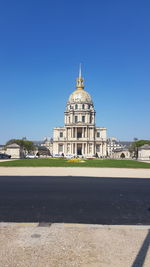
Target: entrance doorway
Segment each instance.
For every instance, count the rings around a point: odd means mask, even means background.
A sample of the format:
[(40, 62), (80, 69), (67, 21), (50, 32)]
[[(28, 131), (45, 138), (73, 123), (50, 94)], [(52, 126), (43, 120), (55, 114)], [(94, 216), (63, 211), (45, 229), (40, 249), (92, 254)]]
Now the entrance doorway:
[(82, 155), (82, 144), (77, 144), (77, 155)]

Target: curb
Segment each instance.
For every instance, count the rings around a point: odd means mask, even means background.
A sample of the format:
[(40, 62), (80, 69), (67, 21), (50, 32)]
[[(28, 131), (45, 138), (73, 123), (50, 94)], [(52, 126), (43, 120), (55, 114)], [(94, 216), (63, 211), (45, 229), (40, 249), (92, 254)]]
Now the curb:
[(14, 222), (10, 223), (0, 222), (0, 228), (3, 227), (35, 227), (33, 228), (40, 227), (44, 227), (49, 228), (53, 226), (59, 227), (62, 228), (96, 228), (109, 230), (112, 229), (118, 229), (135, 230), (150, 230), (150, 225), (111, 225), (93, 224), (83, 224), (65, 223), (41, 223), (41, 225), (38, 223), (23, 223), (25, 222), (20, 223), (16, 223)]

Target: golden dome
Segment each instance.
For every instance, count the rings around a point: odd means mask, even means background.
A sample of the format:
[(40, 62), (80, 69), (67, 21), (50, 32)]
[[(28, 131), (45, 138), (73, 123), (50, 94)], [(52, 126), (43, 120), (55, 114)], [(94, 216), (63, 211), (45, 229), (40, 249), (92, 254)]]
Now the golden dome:
[(69, 105), (71, 103), (87, 103), (92, 104), (92, 100), (90, 95), (84, 90), (84, 81), (81, 74), (81, 64), (80, 66), (79, 73), (79, 77), (77, 79), (76, 84), (76, 88), (77, 88), (70, 96), (68, 101)]
[(76, 89), (70, 96), (68, 102), (71, 103), (88, 103), (92, 104), (92, 100), (90, 95), (83, 89)]

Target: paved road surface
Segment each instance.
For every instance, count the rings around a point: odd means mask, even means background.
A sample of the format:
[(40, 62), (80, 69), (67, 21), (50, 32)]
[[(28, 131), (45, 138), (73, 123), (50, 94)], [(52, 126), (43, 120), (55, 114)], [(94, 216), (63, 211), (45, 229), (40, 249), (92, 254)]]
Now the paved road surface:
[(150, 224), (150, 179), (133, 179), (129, 178), (125, 179), (115, 178), (63, 177), (39, 177), (21, 176), (23, 177), (0, 176), (0, 221), (7, 222), (55, 222), (76, 223), (99, 224)]

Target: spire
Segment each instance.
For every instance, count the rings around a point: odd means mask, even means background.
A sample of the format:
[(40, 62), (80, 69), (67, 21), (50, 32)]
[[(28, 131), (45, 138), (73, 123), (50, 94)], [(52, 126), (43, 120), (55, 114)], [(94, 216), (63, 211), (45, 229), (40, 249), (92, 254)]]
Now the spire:
[(80, 62), (79, 69), (79, 78), (83, 77), (82, 76), (82, 73), (81, 64)]
[(82, 77), (81, 63), (80, 62), (79, 69), (79, 77), (77, 79), (76, 86), (78, 90), (80, 90), (84, 89), (84, 81)]

